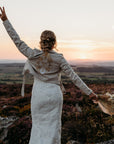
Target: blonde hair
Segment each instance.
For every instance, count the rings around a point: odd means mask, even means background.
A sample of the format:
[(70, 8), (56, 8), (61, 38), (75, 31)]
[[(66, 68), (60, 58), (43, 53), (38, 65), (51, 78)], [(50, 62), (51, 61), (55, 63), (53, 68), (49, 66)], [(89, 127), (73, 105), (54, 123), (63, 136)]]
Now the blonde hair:
[[(49, 64), (50, 67), (50, 64), (52, 61), (51, 57), (49, 53), (49, 51), (55, 48), (56, 48), (57, 44), (56, 40), (56, 36), (55, 36), (54, 32), (53, 32), (49, 30), (46, 30), (42, 32), (40, 37), (40, 41), (39, 44), (40, 42), (40, 47), (44, 53), (44, 57), (48, 59), (47, 60)], [(49, 66), (48, 69), (49, 71)]]
[(41, 49), (45, 52), (46, 51), (52, 50), (54, 47), (56, 43), (56, 37), (54, 33), (55, 32), (53, 32), (49, 30), (46, 30), (42, 32), (40, 38), (40, 45)]

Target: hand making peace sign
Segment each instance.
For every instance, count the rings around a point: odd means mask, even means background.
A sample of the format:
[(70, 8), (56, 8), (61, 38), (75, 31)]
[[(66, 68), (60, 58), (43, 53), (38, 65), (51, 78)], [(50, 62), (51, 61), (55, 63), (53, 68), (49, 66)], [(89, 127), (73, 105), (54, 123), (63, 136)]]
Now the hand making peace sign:
[(1, 20), (3, 21), (7, 20), (7, 17), (5, 12), (5, 8), (4, 7), (2, 8), (0, 7), (1, 12), (0, 15)]

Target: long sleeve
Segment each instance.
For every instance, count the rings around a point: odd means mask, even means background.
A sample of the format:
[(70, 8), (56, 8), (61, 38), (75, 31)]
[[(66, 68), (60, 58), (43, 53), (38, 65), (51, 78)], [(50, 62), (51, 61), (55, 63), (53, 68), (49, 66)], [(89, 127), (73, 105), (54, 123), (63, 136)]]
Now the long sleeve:
[(60, 62), (60, 67), (62, 71), (67, 75), (65, 76), (68, 76), (77, 87), (81, 89), (84, 93), (88, 95), (92, 93), (92, 90), (89, 88), (88, 87), (80, 78), (75, 72), (65, 59), (62, 55)]
[(21, 40), (17, 33), (11, 24), (9, 20), (5, 20), (3, 23), (4, 26), (11, 39), (12, 39), (14, 43), (18, 49), (24, 56), (28, 57), (28, 58), (33, 56), (34, 54), (34, 50), (29, 47), (25, 42)]

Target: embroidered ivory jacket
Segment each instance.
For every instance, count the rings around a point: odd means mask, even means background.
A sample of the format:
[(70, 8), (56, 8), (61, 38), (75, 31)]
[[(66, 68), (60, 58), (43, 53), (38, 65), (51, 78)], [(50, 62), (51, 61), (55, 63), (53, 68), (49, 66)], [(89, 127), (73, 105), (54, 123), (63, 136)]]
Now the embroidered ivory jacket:
[[(50, 64), (48, 63), (47, 59), (43, 59), (43, 51), (35, 48), (36, 49), (31, 49), (25, 42), (21, 40), (19, 36), (11, 24), (9, 20), (5, 20), (3, 23), (4, 26), (10, 37), (13, 41), (16, 46), (21, 53), (28, 58), (26, 62), (23, 71), (23, 75), (27, 70), (35, 77), (36, 77), (41, 80), (46, 82), (53, 83), (60, 85), (61, 79), (61, 72), (63, 71), (77, 87), (81, 89), (84, 93), (88, 95), (92, 93), (92, 91), (80, 78), (75, 72), (69, 64), (62, 54), (58, 53), (53, 50), (50, 50), (49, 54), (50, 54), (52, 61)], [(23, 82), (22, 92), (21, 90), (21, 95), (24, 96), (24, 84)], [(45, 66), (50, 67), (50, 70), (48, 70), (44, 67), (47, 67)], [(42, 59), (43, 65), (41, 62), (41, 57), (43, 60)]]

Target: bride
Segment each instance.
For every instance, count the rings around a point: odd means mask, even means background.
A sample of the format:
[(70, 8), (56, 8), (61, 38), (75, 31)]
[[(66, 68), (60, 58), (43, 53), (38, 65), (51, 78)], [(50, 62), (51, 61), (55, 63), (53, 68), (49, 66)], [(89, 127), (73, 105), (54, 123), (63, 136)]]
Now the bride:
[[(92, 100), (96, 100), (97, 98), (96, 94), (86, 85), (74, 71), (66, 60), (63, 55), (58, 53), (53, 50), (56, 46), (56, 38), (55, 34), (51, 31), (47, 30), (43, 31), (40, 37), (40, 44), (41, 50), (37, 49), (32, 49), (23, 41), (20, 38), (11, 24), (6, 15), (4, 6), (3, 8), (0, 7), (1, 12), (0, 17), (7, 32), (20, 52), (25, 56), (27, 57), (27, 61), (25, 66), (24, 69), (25, 73), (28, 70), (34, 77), (34, 81), (32, 89), (31, 103), (31, 107), (32, 125), (31, 134), (29, 144), (61, 144), (61, 118), (63, 102), (63, 94), (61, 88), (61, 73), (62, 71), (71, 79), (74, 84), (89, 96)], [(24, 95), (23, 92), (22, 95)]]

